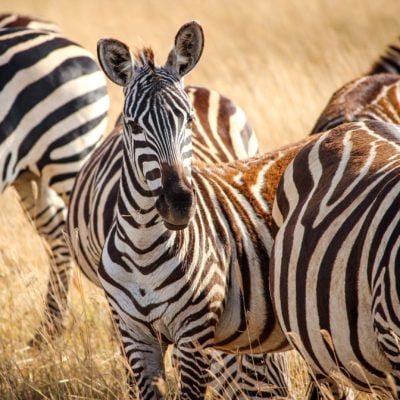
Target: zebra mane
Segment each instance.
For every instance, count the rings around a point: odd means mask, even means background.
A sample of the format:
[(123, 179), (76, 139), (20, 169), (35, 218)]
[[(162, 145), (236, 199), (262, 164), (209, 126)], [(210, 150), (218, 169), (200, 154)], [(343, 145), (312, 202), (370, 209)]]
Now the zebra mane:
[(145, 47), (139, 50), (138, 50), (134, 53), (135, 65), (141, 68), (147, 66), (154, 71), (155, 69), (154, 54), (153, 50), (149, 47)]

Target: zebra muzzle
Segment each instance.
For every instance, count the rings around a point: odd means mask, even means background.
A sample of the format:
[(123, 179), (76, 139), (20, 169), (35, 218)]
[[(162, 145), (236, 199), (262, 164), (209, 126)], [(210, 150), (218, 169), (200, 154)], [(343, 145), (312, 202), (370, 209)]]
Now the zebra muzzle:
[(168, 190), (160, 194), (156, 202), (156, 207), (167, 229), (174, 230), (180, 230), (186, 228), (195, 212), (196, 199), (194, 191), (189, 189), (181, 189), (174, 191)]

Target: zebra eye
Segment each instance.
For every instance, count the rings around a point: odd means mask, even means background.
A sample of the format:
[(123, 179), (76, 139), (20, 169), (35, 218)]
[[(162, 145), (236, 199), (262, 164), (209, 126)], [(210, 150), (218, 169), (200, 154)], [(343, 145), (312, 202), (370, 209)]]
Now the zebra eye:
[(186, 129), (192, 129), (192, 125), (194, 118), (195, 117), (192, 116), (188, 117), (188, 118), (186, 126)]

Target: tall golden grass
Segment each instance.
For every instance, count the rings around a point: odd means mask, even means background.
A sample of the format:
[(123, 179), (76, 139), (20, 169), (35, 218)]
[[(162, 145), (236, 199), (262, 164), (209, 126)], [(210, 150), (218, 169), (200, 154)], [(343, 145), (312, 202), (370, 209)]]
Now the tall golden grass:
[[(268, 150), (306, 135), (331, 94), (344, 83), (364, 73), (384, 50), (400, 33), (400, 3), (396, 0), (349, 0), (340, 2), (324, 0), (264, 0), (169, 0), (128, 1), (124, 0), (89, 0), (85, 1), (57, 0), (2, 0), (0, 11), (27, 14), (54, 21), (60, 25), (66, 35), (94, 52), (99, 37), (116, 37), (136, 47), (151, 44), (159, 62), (164, 62), (176, 31), (182, 23), (194, 19), (202, 22), (206, 37), (206, 46), (201, 62), (185, 83), (211, 87), (232, 98), (245, 110), (257, 133), (263, 150)], [(0, 399), (127, 399), (127, 389), (124, 382), (124, 360), (120, 357), (118, 344), (111, 326), (108, 309), (100, 291), (83, 280), (74, 286), (69, 326), (63, 338), (49, 345), (42, 351), (27, 349), (26, 345), (41, 317), (48, 267), (46, 248), (24, 216), (13, 193), (10, 189), (0, 199)], [(304, 398), (305, 368), (296, 357), (291, 362), (292, 375), (296, 378), (294, 390), (298, 398)], [(120, 88), (109, 85), (112, 101), (110, 127), (120, 110), (122, 98)]]

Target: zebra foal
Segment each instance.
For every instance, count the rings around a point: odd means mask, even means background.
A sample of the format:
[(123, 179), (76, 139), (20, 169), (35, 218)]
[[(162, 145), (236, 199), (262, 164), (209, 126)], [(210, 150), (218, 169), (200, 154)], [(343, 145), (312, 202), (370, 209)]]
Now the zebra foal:
[(72, 251), (78, 263), (87, 275), (100, 280), (118, 324), (126, 354), (138, 386), (141, 398), (152, 399), (161, 398), (153, 386), (152, 381), (163, 374), (163, 353), (168, 343), (175, 343), (181, 378), (181, 399), (203, 399), (210, 359), (203, 350), (211, 347), (236, 353), (263, 352), (288, 349), (287, 343), (275, 320), (269, 295), (268, 276), (268, 256), (272, 244), (269, 214), (273, 193), (266, 193), (268, 169), (284, 153), (278, 152), (251, 160), (219, 166), (192, 163), (191, 131), (193, 110), (182, 84), (182, 77), (194, 67), (201, 54), (203, 43), (202, 29), (197, 23), (183, 25), (176, 35), (175, 45), (163, 67), (155, 66), (153, 52), (147, 48), (132, 57), (127, 46), (118, 41), (109, 39), (100, 41), (98, 50), (100, 63), (110, 79), (124, 87), (125, 101), (122, 119), (123, 125), (100, 146), (79, 174), (72, 194), (68, 218), (68, 228)]
[[(45, 312), (41, 325), (35, 336), (35, 341), (42, 341), (44, 332), (56, 336), (63, 330), (68, 306), (68, 292), (72, 269), (72, 259), (63, 237), (65, 226), (67, 206), (75, 177), (87, 157), (97, 144), (105, 131), (109, 104), (105, 80), (92, 55), (80, 46), (56, 32), (55, 25), (12, 14), (2, 14), (0, 20), (0, 79), (0, 192), (12, 185), (17, 191), (24, 207), (34, 223), (39, 233), (49, 244), (51, 260)], [(22, 24), (38, 27), (34, 29), (18, 26)]]

